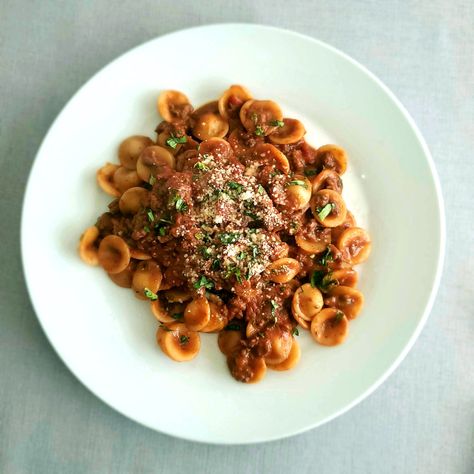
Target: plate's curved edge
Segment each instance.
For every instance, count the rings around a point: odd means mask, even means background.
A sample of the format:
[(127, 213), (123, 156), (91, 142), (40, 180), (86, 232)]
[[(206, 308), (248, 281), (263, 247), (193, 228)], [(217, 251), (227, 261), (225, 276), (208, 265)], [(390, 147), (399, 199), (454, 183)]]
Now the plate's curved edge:
[[(401, 102), (395, 95), (378, 77), (359, 62), (337, 48), (310, 36), (287, 29), (266, 25), (247, 23), (212, 23), (210, 24), (181, 29), (151, 39), (132, 48), (111, 61), (101, 68), (82, 85), (65, 104), (50, 126), (35, 155), (26, 183), (22, 207), (22, 213), (20, 225), (20, 235), (22, 270), (30, 301), (35, 312), (43, 332), (51, 346), (59, 358), (78, 381), (95, 396), (108, 406), (127, 418), (148, 428), (166, 435), (189, 441), (206, 444), (225, 445), (239, 445), (263, 443), (284, 439), (301, 434), (325, 424), (350, 410), (375, 391), (394, 371), (404, 359), (413, 346), (425, 325), (433, 306), (440, 284), (445, 257), (446, 237), (445, 210), (440, 181), (432, 156), (426, 143), (414, 120)], [(230, 27), (264, 29), (271, 30), (300, 38), (314, 43), (344, 58), (367, 76), (381, 88), (406, 119), (414, 133), (423, 151), (428, 163), (436, 193), (439, 218), (439, 248), (435, 274), (432, 281), (430, 294), (423, 313), (413, 333), (400, 354), (385, 372), (364, 392), (349, 404), (325, 419), (285, 434), (251, 441), (236, 441), (208, 440), (189, 437), (171, 431), (159, 430), (145, 421), (132, 418), (117, 407), (103, 398), (79, 377), (56, 349), (49, 336), (40, 317), (32, 297), (32, 289), (27, 275), (24, 249), (26, 244), (24, 239), (25, 217), (25, 209), (27, 204), (31, 179), (37, 163), (37, 158), (41, 153), (52, 131), (70, 105), (79, 97), (88, 84), (103, 73), (107, 68), (120, 61), (132, 54), (138, 49), (163, 38), (194, 30), (214, 28), (228, 28)]]

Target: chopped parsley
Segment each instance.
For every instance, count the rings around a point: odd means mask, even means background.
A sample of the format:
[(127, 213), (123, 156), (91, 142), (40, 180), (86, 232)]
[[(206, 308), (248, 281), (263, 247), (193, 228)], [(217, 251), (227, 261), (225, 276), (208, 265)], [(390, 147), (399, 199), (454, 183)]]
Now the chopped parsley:
[(155, 176), (151, 175), (149, 179), (149, 183), (152, 187), (156, 182), (157, 181)]
[(292, 335), (295, 336), (299, 336), (299, 331), (297, 327), (294, 327), (291, 332)]
[(187, 142), (187, 140), (186, 136), (184, 136), (178, 137), (173, 135), (173, 133), (171, 133), (169, 138), (166, 140), (166, 144), (170, 147), (174, 149), (176, 149), (177, 145), (179, 144), (183, 144)]
[(244, 260), (246, 258), (247, 254), (243, 251), (242, 251), (237, 255), (237, 259), (240, 260)]
[(166, 226), (160, 226), (156, 227), (158, 234), (162, 237), (166, 235), (167, 234), (167, 230)]
[(150, 222), (152, 222), (156, 219), (155, 218), (153, 211), (150, 209), (148, 209), (146, 213)]
[(216, 259), (212, 262), (211, 266), (211, 270), (216, 271), (220, 269), (220, 261), (217, 259)]
[(152, 301), (156, 301), (158, 298), (157, 294), (152, 291), (149, 289), (145, 287), (143, 291), (145, 296), (146, 297)]
[(253, 245), (252, 248), (252, 256), (255, 260), (256, 259), (259, 253), (259, 250), (257, 246), (255, 245)]
[(242, 283), (241, 272), (240, 268), (234, 265), (230, 265), (227, 269), (224, 275), (223, 276), (224, 279), (227, 279), (233, 276), (234, 276), (238, 283), (240, 284)]
[(322, 207), (323, 208), (318, 208), (317, 211), (318, 218), (322, 221), (324, 221), (335, 208), (335, 204), (333, 203), (329, 203)]
[(221, 243), (226, 244), (230, 244), (234, 243), (238, 240), (239, 236), (239, 234), (235, 232), (225, 232), (219, 235), (219, 237)]
[(201, 171), (207, 171), (209, 170), (208, 166), (204, 163), (200, 161), (195, 163), (194, 168), (195, 168)]
[(176, 320), (178, 320), (182, 319), (184, 315), (182, 314), (184, 313), (175, 313), (171, 315), (172, 318)]
[(244, 211), (243, 214), (253, 219), (254, 220), (258, 220), (259, 218), (260, 217), (256, 214), (250, 211)]
[(305, 181), (301, 180), (293, 180), (288, 183), (288, 186), (295, 185), (301, 186), (307, 189), (307, 185)]
[(242, 327), (240, 323), (236, 322), (231, 322), (231, 323), (227, 325), (224, 329), (229, 331), (232, 330), (238, 331), (242, 329)]
[(332, 272), (326, 273), (324, 271), (318, 270), (312, 273), (310, 280), (311, 286), (319, 288), (321, 291), (325, 292), (329, 291), (333, 287), (339, 284), (338, 280), (332, 277)]
[(208, 247), (202, 246), (204, 247), (200, 247), (200, 252), (203, 257), (203, 258), (208, 259), (212, 256), (213, 253), (211, 249)]
[(244, 188), (245, 187), (241, 184), (234, 181), (230, 181), (228, 182), (227, 183), (227, 187), (232, 190), (236, 190), (239, 193), (243, 192)]
[(335, 322), (338, 323), (343, 319), (344, 315), (345, 314), (341, 311), (338, 311), (335, 316), (334, 319)]
[(268, 123), (272, 126), (279, 127), (283, 127), (284, 125), (284, 121), (280, 120), (272, 120)]
[(182, 197), (174, 190), (173, 194), (171, 195), (169, 200), (169, 204), (175, 207), (175, 209), (179, 212), (184, 212), (188, 210), (188, 206)]
[(144, 229), (145, 232), (149, 233), (150, 231), (150, 229), (146, 224), (143, 229)]
[(190, 340), (189, 336), (182, 335), (179, 337), (179, 341), (181, 345), (186, 344)]
[(263, 195), (265, 193), (265, 189), (260, 183), (258, 186), (258, 193)]
[(320, 256), (319, 262), (321, 265), (326, 266), (329, 261), (333, 261), (333, 257), (330, 246), (328, 246), (326, 250), (321, 257)]
[(276, 312), (276, 308), (277, 310), (279, 306), (274, 300), (270, 300), (271, 308), (272, 308), (271, 311), (272, 316), (275, 316)]
[(251, 116), (252, 121), (256, 124), (258, 121), (258, 115), (256, 113), (252, 113)]
[(304, 172), (305, 176), (309, 177), (314, 176), (318, 174), (318, 171), (315, 169), (305, 169)]
[(208, 289), (213, 289), (214, 287), (214, 282), (210, 279), (206, 278), (206, 276), (202, 275), (201, 275), (197, 281), (193, 285), (195, 289), (205, 288)]
[(255, 135), (260, 136), (264, 136), (265, 132), (262, 126), (258, 125), (255, 128)]

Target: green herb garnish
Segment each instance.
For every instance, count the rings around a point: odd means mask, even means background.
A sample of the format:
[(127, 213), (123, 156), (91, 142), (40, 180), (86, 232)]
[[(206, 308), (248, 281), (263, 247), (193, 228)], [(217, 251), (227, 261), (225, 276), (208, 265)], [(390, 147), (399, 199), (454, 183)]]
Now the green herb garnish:
[(327, 204), (321, 208), (318, 208), (317, 210), (318, 218), (322, 221), (324, 221), (335, 208), (335, 204), (333, 203), (329, 203)]
[(163, 236), (162, 237), (166, 235), (167, 234), (167, 230), (165, 226), (160, 226), (156, 229), (158, 229), (158, 232), (159, 236)]
[(150, 209), (148, 209), (146, 213), (150, 222), (152, 222), (156, 219), (155, 218), (153, 211)]
[(291, 332), (292, 335), (295, 336), (299, 336), (299, 331), (297, 327), (294, 327)]
[(274, 300), (270, 300), (271, 308), (272, 306), (271, 312), (272, 316), (275, 316), (276, 312), (276, 310), (279, 306)]
[(219, 237), (220, 241), (224, 244), (230, 244), (234, 243), (238, 240), (239, 236), (239, 234), (235, 232), (226, 232), (219, 235)]
[(169, 138), (166, 140), (166, 144), (170, 147), (174, 149), (176, 149), (177, 145), (179, 144), (183, 144), (187, 142), (187, 140), (186, 136), (183, 136), (179, 137), (175, 136), (171, 133)]
[(156, 301), (158, 298), (157, 294), (153, 292), (147, 288), (145, 287), (143, 291), (145, 296), (152, 301)]
[(208, 171), (209, 169), (207, 165), (205, 163), (201, 162), (197, 162), (196, 164), (195, 162), (194, 168), (195, 168), (201, 171)]
[(175, 313), (171, 315), (172, 318), (176, 320), (178, 320), (182, 319), (184, 315), (182, 314), (184, 313)]
[(186, 343), (190, 341), (188, 340), (191, 339), (187, 336), (183, 335), (181, 335), (179, 339), (179, 341), (181, 345), (186, 344)]
[(252, 256), (255, 260), (256, 259), (259, 253), (259, 250), (257, 246), (255, 245), (253, 246), (252, 247)]
[(144, 229), (145, 232), (149, 233), (150, 231), (150, 229), (146, 224), (143, 229)]
[(214, 288), (214, 282), (203, 275), (201, 275), (197, 281), (193, 285), (195, 289), (206, 288), (206, 289), (210, 289)]
[(268, 123), (272, 126), (279, 127), (283, 127), (284, 125), (284, 121), (280, 120), (272, 120)]
[(255, 128), (255, 135), (260, 136), (264, 136), (265, 132), (262, 126), (258, 125)]
[(258, 115), (256, 113), (252, 113), (251, 116), (251, 120), (256, 124), (258, 120)]
[(211, 270), (215, 271), (220, 269), (220, 261), (217, 259), (216, 259), (212, 262), (211, 266)]
[(265, 189), (260, 183), (258, 186), (258, 193), (263, 195), (265, 193)]
[(315, 169), (305, 169), (304, 172), (305, 176), (309, 177), (314, 176), (318, 174), (318, 171)]
[(321, 291), (325, 292), (329, 291), (332, 287), (337, 286), (339, 283), (337, 279), (332, 279), (332, 272), (326, 273), (321, 270), (317, 270), (312, 273), (310, 280), (311, 286), (319, 288)]
[(239, 193), (240, 193), (244, 190), (244, 186), (241, 184), (234, 181), (230, 181), (226, 183), (229, 188), (233, 190), (235, 190)]
[(338, 311), (335, 316), (334, 319), (336, 323), (338, 323), (343, 319), (344, 315), (345, 314), (341, 311)]
[(200, 252), (202, 256), (206, 259), (209, 259), (212, 255), (213, 252), (212, 251), (209, 247), (203, 247), (205, 246), (201, 247), (200, 248)]
[(237, 259), (240, 260), (242, 260), (246, 258), (247, 254), (243, 251), (242, 251), (237, 255)]
[(224, 279), (227, 279), (233, 276), (235, 276), (236, 280), (240, 285), (242, 283), (241, 272), (240, 268), (236, 267), (235, 265), (232, 265), (227, 268), (226, 272), (223, 276)]
[(254, 220), (258, 220), (259, 218), (260, 217), (256, 214), (250, 211), (244, 211), (243, 214), (253, 219)]
[(156, 182), (157, 180), (155, 176), (151, 175), (149, 179), (149, 183), (152, 187)]
[(175, 207), (175, 209), (179, 212), (184, 212), (188, 210), (188, 206), (182, 197), (174, 190), (172, 195), (171, 195), (169, 200), (169, 204)]
[(321, 257), (320, 256), (319, 262), (321, 265), (326, 266), (328, 262), (329, 261), (333, 261), (333, 256), (331, 250), (332, 249), (328, 246), (326, 250)]
[(295, 185), (301, 186), (307, 189), (307, 185), (305, 181), (299, 180), (293, 180), (288, 183), (288, 186)]

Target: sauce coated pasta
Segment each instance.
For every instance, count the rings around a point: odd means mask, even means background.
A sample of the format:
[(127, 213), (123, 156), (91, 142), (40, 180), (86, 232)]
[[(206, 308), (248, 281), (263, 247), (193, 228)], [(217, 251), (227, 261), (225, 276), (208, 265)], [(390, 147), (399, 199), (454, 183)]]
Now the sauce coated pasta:
[(363, 294), (355, 288), (358, 276), (354, 266), (364, 262), (370, 254), (371, 244), (369, 234), (357, 224), (342, 196), (343, 184), (341, 177), (347, 169), (347, 152), (334, 144), (315, 149), (305, 141), (305, 126), (298, 120), (286, 117), (275, 101), (255, 99), (245, 87), (233, 84), (219, 99), (194, 109), (186, 95), (174, 90), (162, 91), (156, 105), (163, 120), (156, 128), (156, 140), (138, 134), (128, 137), (118, 146), (118, 164), (106, 163), (97, 173), (98, 185), (114, 199), (94, 225), (86, 230), (79, 242), (79, 255), (88, 264), (102, 266), (113, 282), (124, 288), (130, 288), (137, 298), (147, 301), (158, 324), (156, 336), (157, 344), (168, 357), (180, 363), (197, 357), (201, 344), (200, 333), (218, 333), (218, 344), (233, 377), (238, 381), (252, 383), (260, 381), (268, 369), (282, 371), (292, 369), (302, 357), (298, 342), (299, 328), (308, 331), (316, 343), (326, 346), (341, 344), (346, 338), (350, 321), (359, 315), (364, 301)]

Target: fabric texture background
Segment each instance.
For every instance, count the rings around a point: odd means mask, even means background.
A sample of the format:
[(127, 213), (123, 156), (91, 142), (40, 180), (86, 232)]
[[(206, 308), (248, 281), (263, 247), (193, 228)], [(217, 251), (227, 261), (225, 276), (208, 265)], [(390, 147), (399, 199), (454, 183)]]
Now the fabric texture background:
[[(0, 5), (0, 236), (1, 247), (0, 302), (0, 472), (6, 474), (29, 473), (185, 473), (363, 473), (474, 473), (474, 295), (473, 291), (474, 271), (474, 157), (474, 5), (473, 1), (414, 0), (408, 1), (298, 0), (157, 1), (51, 1), (1, 0)], [(156, 36), (189, 26), (219, 22), (250, 22), (280, 26), (316, 37), (341, 49), (369, 68), (397, 95), (417, 122), (432, 152), (441, 180), (447, 211), (447, 255), (440, 290), (431, 315), (417, 343), (399, 368), (374, 394), (346, 414), (320, 428), (286, 440), (253, 446), (223, 447), (185, 442), (148, 430), (116, 413), (86, 390), (59, 360), (40, 328), (28, 298), (21, 267), (19, 228), (22, 199), (29, 170), (44, 134), (69, 98), (90, 76), (124, 51)], [(196, 53), (190, 50), (173, 52), (171, 61)]]

